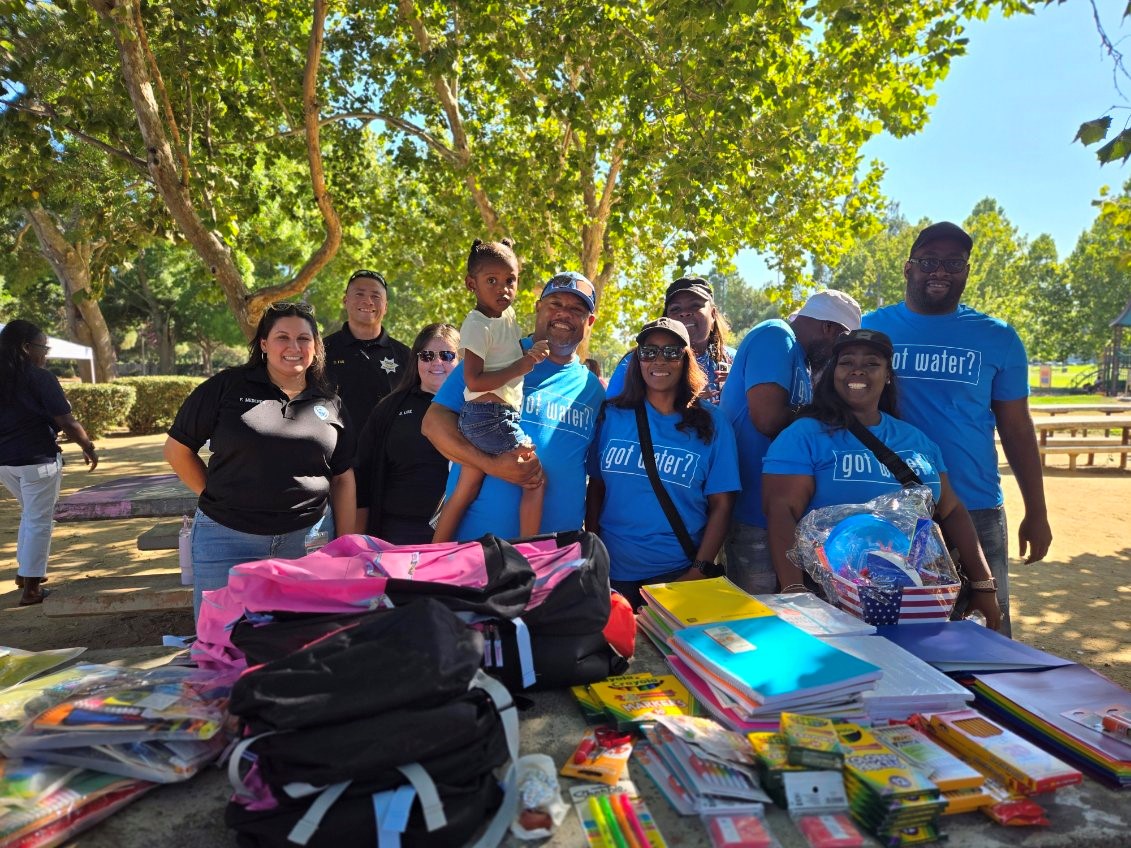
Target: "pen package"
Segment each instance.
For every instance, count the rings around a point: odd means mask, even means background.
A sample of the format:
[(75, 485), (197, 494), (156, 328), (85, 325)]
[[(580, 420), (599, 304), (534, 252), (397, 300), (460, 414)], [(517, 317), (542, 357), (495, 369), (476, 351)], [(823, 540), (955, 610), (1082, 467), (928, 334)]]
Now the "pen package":
[(643, 798), (638, 795), (630, 782), (627, 781), (610, 790), (599, 787), (575, 787), (569, 792), (584, 832), (588, 848), (668, 848)]

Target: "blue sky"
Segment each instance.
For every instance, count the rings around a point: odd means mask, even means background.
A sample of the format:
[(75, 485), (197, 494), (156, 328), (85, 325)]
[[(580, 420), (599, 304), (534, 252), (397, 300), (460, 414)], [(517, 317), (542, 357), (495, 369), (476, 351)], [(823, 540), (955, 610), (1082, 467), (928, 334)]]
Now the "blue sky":
[[(1116, 191), (1131, 174), (1131, 165), (1099, 165), (1093, 150), (1071, 142), (1080, 123), (1103, 115), (1114, 105), (1113, 126), (1122, 128), (1128, 104), (1114, 88), (1111, 60), (1102, 52), (1090, 5), (1086, 0), (1073, 0), (1041, 10), (1034, 15), (967, 23), (968, 53), (953, 62), (947, 77), (934, 87), (937, 100), (925, 129), (910, 138), (876, 137), (864, 149), (865, 162), (877, 158), (888, 167), (881, 189), (912, 223), (923, 217), (961, 222), (982, 197), (995, 197), (1021, 235), (1031, 239), (1045, 232), (1055, 239), (1061, 259), (1071, 252), (1080, 234), (1091, 226), (1097, 211), (1091, 204), (1104, 184)], [(1131, 33), (1131, 24), (1121, 26), (1122, 0), (1096, 0), (1109, 37), (1130, 54), (1131, 42), (1118, 43)], [(735, 258), (740, 272), (748, 282), (759, 286), (774, 279), (756, 252), (745, 251)], [(1125, 81), (1123, 92), (1131, 97), (1131, 81)]]

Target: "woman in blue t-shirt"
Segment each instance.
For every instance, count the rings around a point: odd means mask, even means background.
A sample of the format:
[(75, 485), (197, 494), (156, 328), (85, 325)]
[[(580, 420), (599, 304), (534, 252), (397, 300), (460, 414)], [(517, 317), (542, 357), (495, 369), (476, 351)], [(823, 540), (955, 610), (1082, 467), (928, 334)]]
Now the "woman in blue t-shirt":
[(797, 525), (802, 516), (813, 509), (839, 504), (860, 503), (901, 488), (900, 482), (849, 429), (854, 417), (896, 454), (930, 487), (936, 503), (934, 516), (959, 554), (972, 589), (968, 608), (982, 610), (989, 627), (996, 629), (1001, 619), (994, 583), (969, 514), (950, 487), (940, 449), (915, 427), (896, 418), (897, 381), (892, 366), (893, 347), (887, 335), (874, 330), (856, 330), (842, 336), (834, 346), (833, 355), (814, 390), (813, 402), (772, 442), (763, 464), (763, 505), (767, 517), (770, 554), (782, 592), (804, 590), (802, 570), (786, 556), (794, 544)]
[[(713, 576), (717, 568), (714, 562), (724, 540), (739, 483), (736, 446), (731, 426), (713, 405), (699, 399), (707, 378), (693, 358), (687, 329), (680, 321), (665, 317), (647, 324), (636, 338), (637, 344), (628, 361), (623, 392), (607, 402), (588, 461), (589, 483), (585, 527), (600, 536), (611, 556), (611, 584), (636, 607), (643, 603), (639, 589), (645, 584)], [(636, 411), (645, 410), (658, 476), (684, 523), (695, 554), (685, 551), (660, 504), (643, 461)]]
[(61, 429), (82, 449), (84, 462), (93, 470), (99, 464), (95, 446), (81, 425), (75, 419), (57, 378), (44, 368), (49, 348), (46, 335), (33, 323), (18, 318), (7, 324), (0, 333), (0, 481), (20, 503), (20, 523), (17, 539), (17, 564), (16, 585), (23, 590), (18, 605), (25, 606), (41, 603), (46, 593), (40, 586), (45, 579), (53, 525), (53, 514), (61, 483), (62, 456), (55, 437)]

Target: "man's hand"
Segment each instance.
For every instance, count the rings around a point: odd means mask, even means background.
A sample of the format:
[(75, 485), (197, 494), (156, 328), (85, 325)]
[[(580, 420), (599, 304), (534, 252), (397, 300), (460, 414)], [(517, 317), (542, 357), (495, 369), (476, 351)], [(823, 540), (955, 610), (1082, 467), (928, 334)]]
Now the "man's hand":
[(1026, 564), (1040, 561), (1044, 559), (1050, 547), (1052, 539), (1052, 532), (1046, 515), (1037, 516), (1026, 515), (1019, 525), (1018, 534), (1019, 552)]
[(536, 488), (544, 483), (544, 477), (540, 462), (535, 454), (531, 453), (525, 456), (519, 451), (509, 451), (493, 457), (487, 470), (488, 474), (524, 488)]

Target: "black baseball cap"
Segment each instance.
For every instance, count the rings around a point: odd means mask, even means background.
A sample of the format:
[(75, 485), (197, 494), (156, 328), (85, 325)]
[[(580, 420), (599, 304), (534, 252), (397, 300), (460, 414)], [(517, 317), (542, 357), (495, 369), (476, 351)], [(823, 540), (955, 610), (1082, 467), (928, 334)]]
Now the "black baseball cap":
[(869, 329), (855, 329), (839, 337), (833, 347), (833, 356), (838, 355), (841, 350), (847, 347), (855, 345), (861, 345), (873, 348), (890, 360), (895, 352), (889, 336), (882, 332)]
[(662, 317), (645, 324), (636, 337), (636, 341), (638, 345), (642, 343), (642, 339), (649, 333), (655, 330), (662, 330), (667, 331), (677, 336), (683, 341), (686, 346), (690, 346), (690, 338), (686, 327), (682, 322), (666, 317)]
[(943, 221), (931, 225), (920, 231), (911, 248), (909, 255), (913, 255), (920, 248), (932, 242), (942, 240), (950, 240), (963, 246), (966, 253), (972, 252), (973, 240), (970, 235), (957, 225), (951, 222)]
[(709, 302), (713, 302), (713, 287), (706, 279), (699, 277), (682, 277), (669, 284), (665, 294), (664, 309), (666, 310), (670, 302), (677, 293), (688, 291), (700, 296)]

